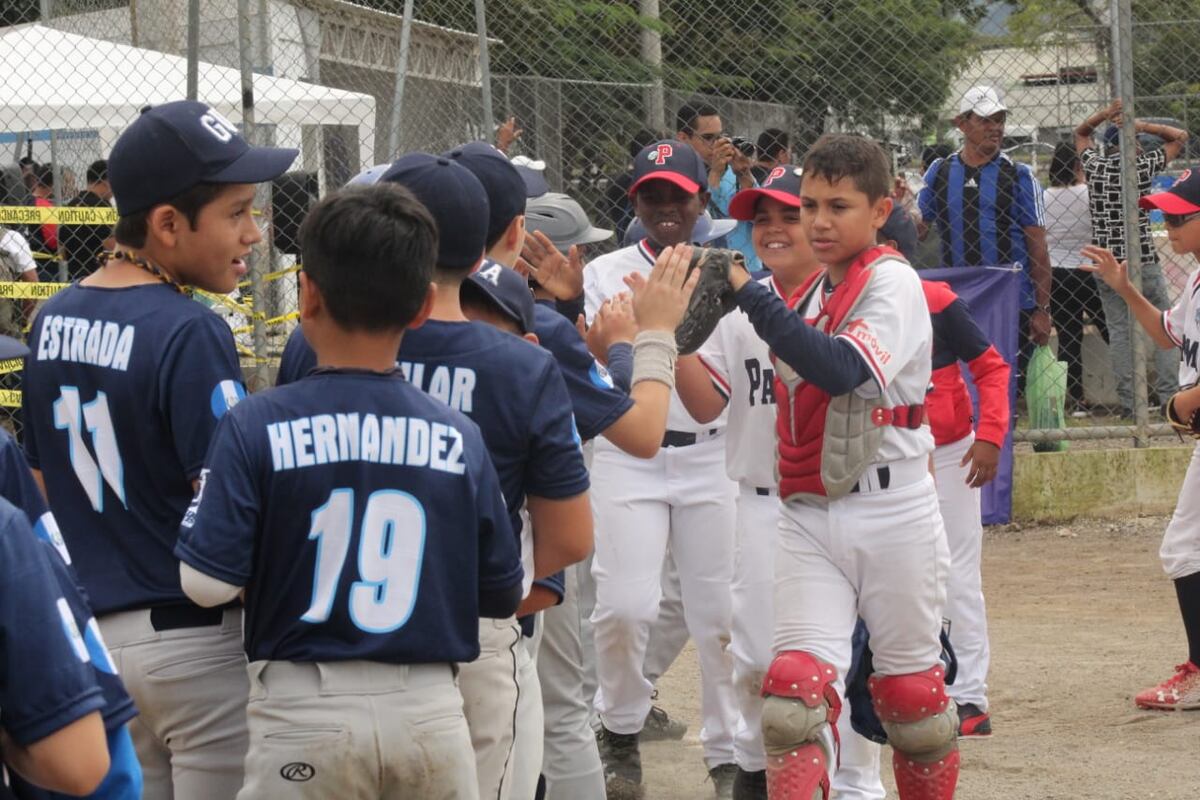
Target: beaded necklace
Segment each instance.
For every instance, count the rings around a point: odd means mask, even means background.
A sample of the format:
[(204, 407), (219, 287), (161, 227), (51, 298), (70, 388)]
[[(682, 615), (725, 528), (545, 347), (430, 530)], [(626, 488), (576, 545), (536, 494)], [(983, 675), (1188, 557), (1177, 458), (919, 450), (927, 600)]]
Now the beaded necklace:
[(160, 267), (148, 260), (138, 256), (129, 251), (116, 249), (111, 252), (103, 254), (104, 265), (115, 259), (122, 260), (142, 269), (154, 276), (181, 294), (192, 296), (192, 288), (181, 284), (165, 273)]

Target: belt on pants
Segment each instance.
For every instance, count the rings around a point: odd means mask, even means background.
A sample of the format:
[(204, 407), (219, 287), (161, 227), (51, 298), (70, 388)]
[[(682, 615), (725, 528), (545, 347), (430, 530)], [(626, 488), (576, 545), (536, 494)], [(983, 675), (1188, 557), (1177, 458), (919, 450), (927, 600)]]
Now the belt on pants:
[(721, 433), (723, 429), (719, 428), (715, 428), (695, 433), (667, 430), (664, 435), (661, 446), (665, 448), (684, 447), (713, 439)]
[(869, 466), (849, 493), (881, 491), (916, 483), (929, 473), (928, 462), (923, 456), (885, 464)]
[(224, 606), (207, 608), (185, 603), (176, 604), (153, 607), (149, 609), (151, 626), (157, 632), (187, 628), (213, 626), (222, 625), (225, 609), (233, 606)]

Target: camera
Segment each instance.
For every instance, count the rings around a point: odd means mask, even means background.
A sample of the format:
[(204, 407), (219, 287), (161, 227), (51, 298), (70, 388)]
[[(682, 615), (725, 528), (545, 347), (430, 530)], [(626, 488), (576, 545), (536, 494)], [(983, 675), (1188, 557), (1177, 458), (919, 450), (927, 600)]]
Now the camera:
[(754, 143), (744, 137), (738, 136), (733, 136), (730, 140), (736, 149), (743, 155), (749, 158), (754, 158), (756, 155), (756, 147)]

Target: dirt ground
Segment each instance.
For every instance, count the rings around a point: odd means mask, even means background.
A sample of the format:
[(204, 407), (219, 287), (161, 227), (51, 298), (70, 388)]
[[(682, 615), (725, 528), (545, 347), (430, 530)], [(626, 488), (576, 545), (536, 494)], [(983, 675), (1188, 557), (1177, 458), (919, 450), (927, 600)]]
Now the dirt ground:
[[(1200, 795), (1200, 712), (1142, 713), (1133, 707), (1132, 694), (1168, 676), (1173, 666), (1187, 658), (1172, 585), (1159, 568), (1157, 550), (1166, 518), (1158, 517), (1124, 521), (1094, 520), (1049, 527), (1007, 526), (986, 531), (983, 568), (992, 646), (990, 693), (995, 736), (963, 743), (963, 771), (957, 796), (966, 800), (1180, 800)], [(713, 796), (703, 767), (698, 735), (698, 667), (691, 645), (659, 684), (659, 703), (690, 726), (684, 741), (643, 745), (648, 800), (704, 800)], [(890, 777), (890, 751), (883, 749), (888, 798), (896, 798)]]

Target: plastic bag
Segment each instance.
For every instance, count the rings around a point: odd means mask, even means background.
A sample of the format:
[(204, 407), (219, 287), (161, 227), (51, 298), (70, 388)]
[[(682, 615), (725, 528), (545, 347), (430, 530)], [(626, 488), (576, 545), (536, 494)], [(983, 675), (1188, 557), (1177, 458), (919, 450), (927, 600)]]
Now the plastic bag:
[[(1060, 429), (1065, 427), (1065, 402), (1068, 365), (1063, 361), (1058, 361), (1049, 346), (1038, 346), (1033, 352), (1028, 362), (1025, 396), (1031, 429)], [(1062, 451), (1067, 449), (1067, 441), (1049, 441), (1034, 443), (1034, 450), (1038, 452)]]

